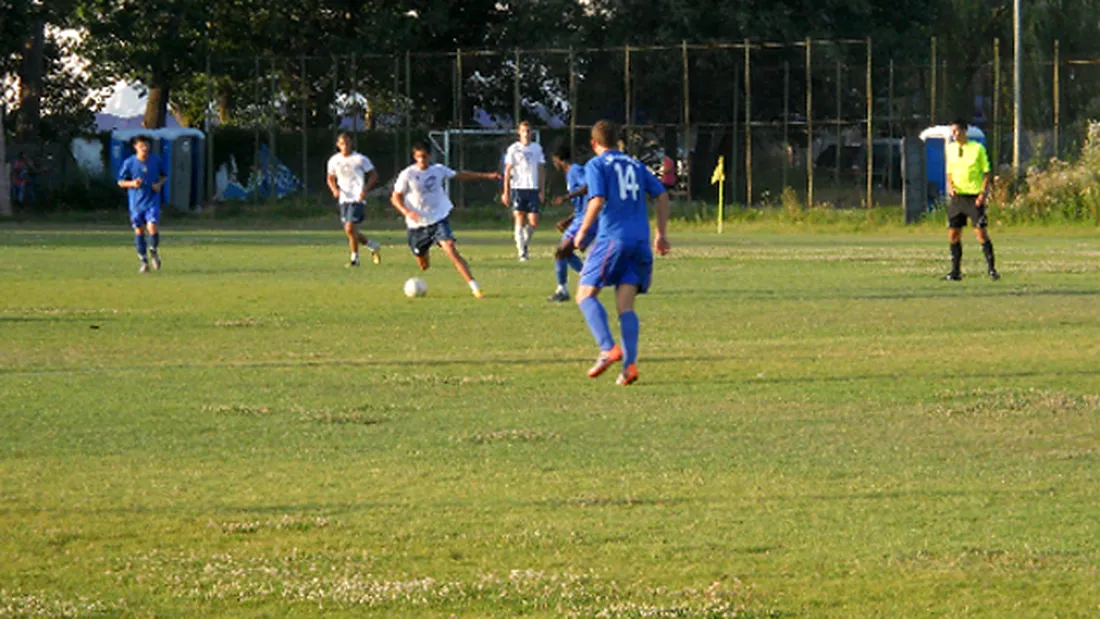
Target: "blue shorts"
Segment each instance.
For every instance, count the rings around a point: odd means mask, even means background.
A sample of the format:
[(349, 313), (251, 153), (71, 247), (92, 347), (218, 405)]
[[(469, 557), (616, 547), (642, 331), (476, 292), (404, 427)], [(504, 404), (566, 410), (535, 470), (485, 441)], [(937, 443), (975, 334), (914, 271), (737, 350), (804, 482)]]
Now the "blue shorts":
[(540, 213), (539, 191), (535, 189), (512, 189), (510, 198), (513, 210), (518, 212), (533, 213)]
[[(584, 220), (575, 218), (567, 230), (563, 233), (562, 240), (563, 243), (567, 241), (572, 244), (575, 239)], [(596, 234), (594, 230), (590, 229), (581, 244), (580, 250), (585, 251), (595, 238)]]
[(344, 203), (340, 204), (341, 223), (349, 223), (358, 224), (363, 222), (365, 217), (365, 204), (362, 202), (354, 202), (350, 203)]
[(132, 228), (139, 228), (143, 227), (147, 224), (158, 224), (161, 210), (159, 204), (158, 206), (150, 207), (146, 209), (136, 210), (130, 210), (130, 220)]
[(427, 256), (432, 244), (440, 244), (445, 241), (455, 241), (454, 237), (447, 218), (423, 227), (407, 229), (407, 238), (410, 249), (415, 256)]
[(598, 238), (588, 248), (584, 265), (580, 277), (580, 285), (600, 288), (623, 285), (636, 285), (639, 293), (645, 293), (651, 285), (653, 262), (652, 251), (647, 240), (631, 241), (625, 243), (621, 240), (605, 238)]

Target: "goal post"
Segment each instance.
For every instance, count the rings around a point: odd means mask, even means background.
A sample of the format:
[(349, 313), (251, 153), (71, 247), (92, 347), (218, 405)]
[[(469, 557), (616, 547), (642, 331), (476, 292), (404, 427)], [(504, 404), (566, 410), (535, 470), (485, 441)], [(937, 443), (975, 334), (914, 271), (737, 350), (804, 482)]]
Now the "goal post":
[[(433, 160), (456, 170), (465, 169), (481, 172), (496, 171), (503, 172), (502, 159), (507, 147), (518, 139), (515, 129), (452, 129), (428, 132), (429, 144), (432, 150)], [(445, 184), (449, 197), (460, 207), (467, 201), (490, 202), (498, 199), (499, 187), (494, 187), (487, 183), (476, 183), (466, 186), (459, 184), (457, 190), (453, 190), (449, 181)], [(538, 129), (532, 127), (532, 142), (541, 143), (541, 137)]]

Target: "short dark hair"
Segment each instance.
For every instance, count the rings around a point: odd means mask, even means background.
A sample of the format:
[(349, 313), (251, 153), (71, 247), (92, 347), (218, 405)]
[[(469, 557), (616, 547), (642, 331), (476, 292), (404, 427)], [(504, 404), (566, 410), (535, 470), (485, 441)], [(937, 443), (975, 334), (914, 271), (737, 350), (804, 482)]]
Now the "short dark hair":
[(150, 136), (144, 134), (140, 134), (135, 136), (131, 141), (131, 145), (135, 145), (140, 142), (144, 142), (148, 145), (151, 144), (151, 140)]
[(553, 156), (557, 157), (559, 160), (566, 161), (571, 161), (572, 157), (571, 149), (568, 144), (562, 144), (554, 151)]
[(411, 151), (415, 153), (416, 152), (423, 152), (431, 154), (431, 150), (425, 142), (421, 141), (417, 141), (412, 144)]
[(337, 134), (337, 141), (344, 139), (350, 143), (352, 139), (352, 135), (348, 132), (344, 131)]
[(969, 125), (970, 125), (969, 121), (961, 117), (958, 117), (952, 122), (952, 126), (957, 126), (965, 130), (968, 129)]
[(614, 122), (607, 120), (599, 120), (592, 128), (591, 135), (598, 145), (608, 148), (615, 148), (620, 137), (619, 129)]

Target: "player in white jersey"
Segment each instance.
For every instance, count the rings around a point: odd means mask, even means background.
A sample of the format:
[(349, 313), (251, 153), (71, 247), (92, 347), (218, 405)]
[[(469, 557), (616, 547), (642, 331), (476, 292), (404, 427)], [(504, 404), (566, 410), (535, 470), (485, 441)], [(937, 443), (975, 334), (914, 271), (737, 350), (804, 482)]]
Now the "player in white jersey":
[(380, 245), (370, 240), (358, 230), (365, 217), (365, 202), (367, 194), (377, 183), (378, 175), (369, 158), (353, 150), (350, 136), (346, 133), (341, 133), (338, 137), (336, 144), (338, 152), (329, 159), (327, 166), (327, 183), (334, 198), (338, 199), (340, 207), (341, 221), (348, 239), (351, 255), (348, 267), (359, 267), (359, 245), (368, 247), (374, 264), (381, 264)]
[(467, 262), (458, 252), (455, 239), (449, 225), (448, 217), (454, 206), (447, 194), (444, 183), (447, 179), (454, 178), (459, 181), (474, 180), (500, 180), (501, 176), (498, 172), (484, 173), (454, 170), (439, 164), (431, 164), (431, 150), (422, 141), (413, 145), (412, 152), (415, 163), (404, 169), (397, 178), (391, 198), (391, 203), (406, 219), (408, 244), (421, 269), (426, 271), (430, 266), (429, 252), (432, 244), (438, 244), (452, 261), (458, 271), (466, 281), (475, 297), (481, 300), (485, 296), (477, 282), (473, 277)]
[(512, 208), (514, 217), (514, 236), (520, 261), (528, 261), (528, 246), (539, 220), (540, 207), (545, 199), (545, 156), (540, 144), (531, 142), (531, 126), (526, 120), (518, 125), (519, 140), (508, 148), (505, 155), (504, 185), (501, 199), (503, 204)]

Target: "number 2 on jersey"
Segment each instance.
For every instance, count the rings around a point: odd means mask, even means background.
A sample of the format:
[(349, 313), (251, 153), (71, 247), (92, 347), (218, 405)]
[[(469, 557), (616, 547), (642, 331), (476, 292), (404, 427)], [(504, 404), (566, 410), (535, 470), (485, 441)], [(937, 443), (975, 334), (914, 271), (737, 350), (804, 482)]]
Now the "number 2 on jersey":
[(614, 168), (618, 176), (619, 196), (621, 200), (626, 201), (629, 193), (630, 199), (637, 201), (640, 189), (637, 180), (634, 166), (628, 166), (624, 169), (619, 163), (615, 163)]

